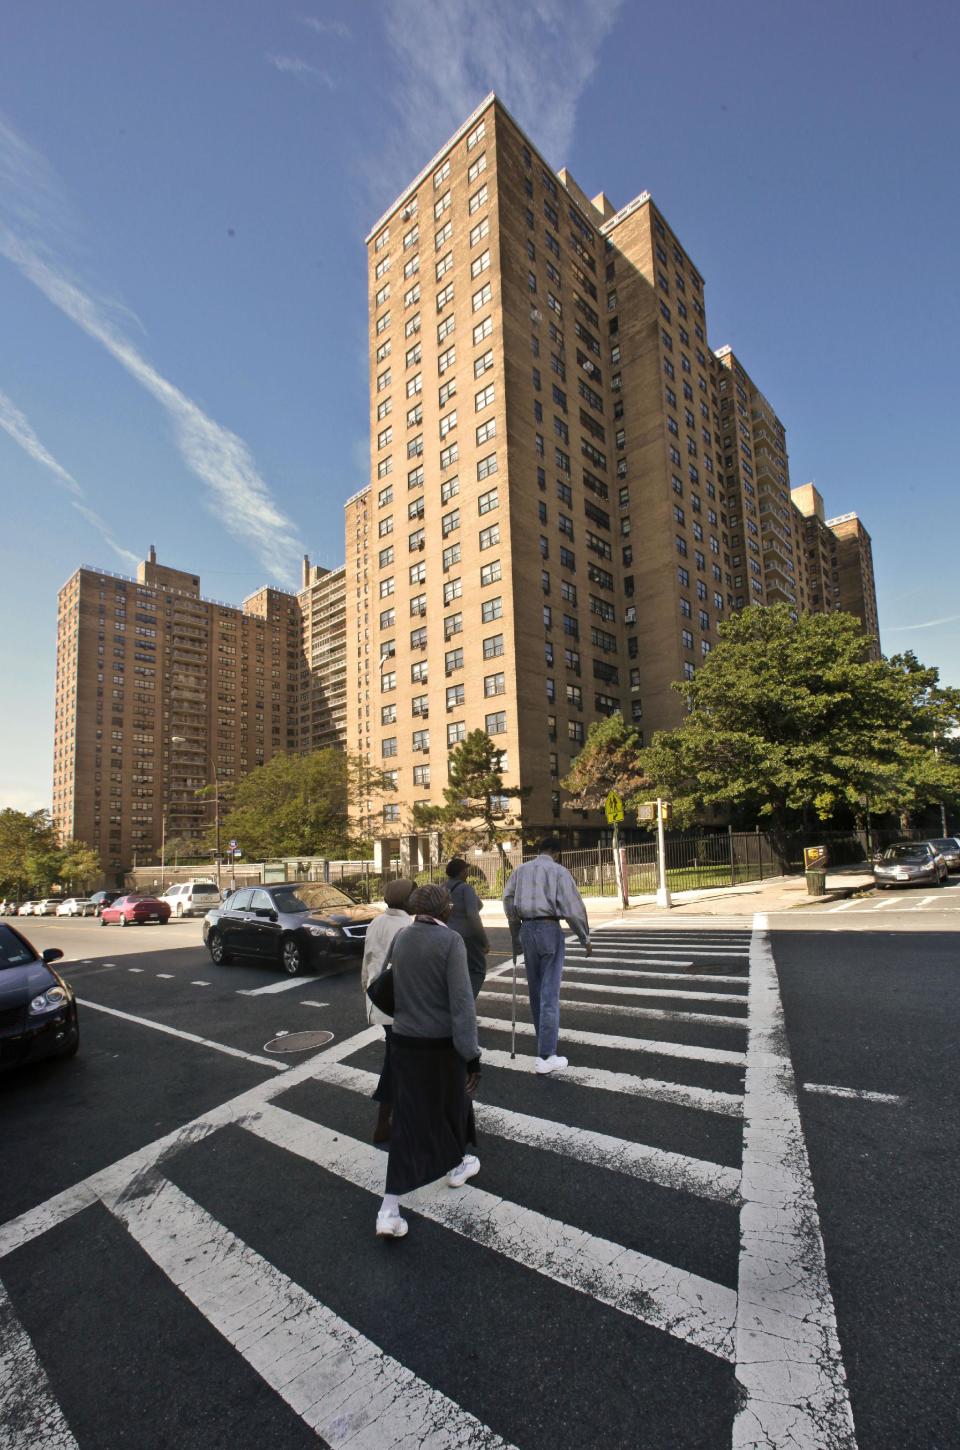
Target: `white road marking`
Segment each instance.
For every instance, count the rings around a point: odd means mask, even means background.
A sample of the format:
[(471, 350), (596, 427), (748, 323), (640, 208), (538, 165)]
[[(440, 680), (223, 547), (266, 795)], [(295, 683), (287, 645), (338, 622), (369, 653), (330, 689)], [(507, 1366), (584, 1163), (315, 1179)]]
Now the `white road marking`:
[[(144, 969), (135, 967), (128, 968), (129, 973), (139, 974), (143, 973)], [(105, 964), (108, 965), (113, 965), (111, 964)]]
[(901, 1105), (906, 1099), (900, 1095), (851, 1088), (834, 1085), (811, 1083), (803, 1083), (804, 1091), (814, 1093), (834, 1096), (840, 1098), (895, 1105)]
[(238, 989), (238, 995), (245, 995), (250, 996), (254, 995), (273, 994), (310, 984), (310, 978), (295, 976), (276, 981), (255, 989)]
[(313, 1008), (323, 1008), (328, 1006), (329, 1004), (325, 1002), (321, 1002), (310, 1000), (301, 1000), (299, 1004), (305, 1006)]
[(208, 986), (212, 984), (208, 981), (204, 980), (194, 980), (190, 983), (191, 985)]
[[(442, 1181), (401, 1196), (405, 1207), (552, 1280), (571, 1287), (660, 1330), (726, 1360), (732, 1359), (732, 1334), (736, 1295), (721, 1285), (481, 1190), (473, 1184), (467, 1192), (451, 1192)], [(270, 1104), (242, 1125), (248, 1130), (378, 1196), (382, 1191), (385, 1167), (384, 1156), (377, 1149)]]
[[(664, 967), (679, 966), (693, 966), (692, 960), (682, 960), (675, 956), (669, 957), (647, 957), (631, 951), (617, 956), (594, 953), (587, 957), (585, 953), (574, 954), (566, 953), (564, 970), (576, 970), (576, 965), (584, 962), (614, 964), (621, 968), (632, 962), (642, 963), (651, 967), (659, 965)], [(689, 955), (682, 952), (681, 957)]]
[[(715, 1201), (739, 1206), (739, 1171), (732, 1167), (690, 1157), (648, 1145), (477, 1102), (474, 1107), (478, 1124), (487, 1133), (672, 1189)], [(329, 1063), (317, 1074), (318, 1078), (368, 1097), (378, 1082), (378, 1075), (341, 1063)]]
[(4, 1450), (77, 1450), (77, 1443), (52, 1392), (47, 1376), (30, 1339), (17, 1317), (4, 1286), (0, 1282), (0, 1436)]
[(736, 994), (713, 994), (696, 990), (683, 992), (670, 989), (659, 989), (623, 986), (613, 983), (603, 983), (583, 982), (578, 980), (575, 985), (577, 991), (582, 991), (656, 998), (681, 1002), (710, 1002), (745, 1006), (748, 1000), (747, 996)]
[(873, 903), (872, 910), (876, 911), (895, 904), (895, 898), (888, 898)]
[(155, 973), (156, 976), (161, 979), (173, 979), (175, 974), (164, 973)]
[(828, 909), (828, 914), (848, 911), (853, 907), (854, 903), (853, 901), (847, 901)]
[[(733, 1117), (741, 1117), (743, 1108), (743, 1098), (735, 1094), (631, 1075), (604, 1069), (571, 1066), (556, 1074), (556, 1080), (594, 1089), (605, 1090)], [(483, 1053), (483, 1065), (534, 1074), (533, 1056), (511, 1059), (509, 1052), (485, 1049)], [(548, 1081), (548, 1074), (541, 1080)]]
[[(571, 973), (580, 974), (588, 974), (623, 977), (706, 984), (715, 983), (746, 986), (749, 979), (743, 975), (700, 974), (684, 972), (661, 972), (618, 968), (615, 974), (598, 967), (574, 965), (567, 962), (564, 968), (564, 977)], [(681, 963), (671, 962), (667, 965), (684, 965)]]
[[(561, 1005), (564, 1012), (568, 1009), (587, 1011), (597, 1014), (611, 1014), (657, 1021), (681, 1022), (698, 1026), (747, 1028), (747, 1017), (736, 1017), (718, 1013), (712, 1014), (642, 1007), (602, 1001), (582, 1001), (561, 995)], [(512, 1000), (512, 992), (496, 992), (484, 987), (480, 995), (504, 1002)], [(528, 995), (518, 990), (517, 1002), (528, 1007)]]
[(339, 1061), (361, 1050), (372, 1042), (383, 1040), (381, 1027), (370, 1026), (351, 1037), (332, 1045), (293, 1067), (283, 1076), (266, 1079), (253, 1087), (71, 1186), (0, 1226), (0, 1259), (100, 1200), (103, 1195), (120, 1192), (136, 1176), (189, 1145), (202, 1140), (222, 1127), (239, 1121), (276, 1095), (313, 1076), (323, 1061)]
[[(723, 1050), (666, 1041), (573, 1030), (563, 1027), (562, 1032), (563, 1042), (619, 1050), (635, 1051), (681, 1059), (741, 1067), (745, 1066), (746, 1057), (744, 1052)], [(497, 1031), (511, 1032), (511, 1022), (507, 1019), (478, 1017), (478, 1026)], [(534, 1036), (536, 1030), (531, 1022), (517, 1022), (517, 1035)]]
[(328, 1445), (356, 1450), (381, 1450), (385, 1446), (445, 1445), (490, 1450), (507, 1444), (479, 1420), (442, 1395), (288, 1278), (168, 1181), (160, 1179), (149, 1192), (108, 1200), (106, 1204), (153, 1261), (260, 1376)]
[(796, 1450), (856, 1450), (856, 1441), (819, 1221), (800, 1116), (775, 964), (767, 933), (767, 916), (756, 914), (751, 952), (750, 1017), (747, 1057), (738, 1306), (736, 1329), (736, 1363), (741, 1402), (733, 1427), (732, 1450), (791, 1446)]
[(288, 1064), (277, 1063), (275, 1059), (259, 1056), (155, 1021), (121, 1011), (117, 1009), (78, 998), (78, 1002), (87, 1010), (99, 1011), (126, 1021), (131, 1022), (228, 1055), (269, 1067), (277, 1071), (288, 1071)]

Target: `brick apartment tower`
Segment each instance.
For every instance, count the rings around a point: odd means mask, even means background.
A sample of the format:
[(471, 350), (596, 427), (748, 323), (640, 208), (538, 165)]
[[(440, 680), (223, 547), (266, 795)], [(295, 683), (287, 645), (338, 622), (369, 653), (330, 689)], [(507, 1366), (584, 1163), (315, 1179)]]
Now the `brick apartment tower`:
[(228, 783), (282, 750), (297, 748), (301, 616), (295, 597), (270, 587), (255, 592), (238, 608), (201, 597), (199, 577), (158, 564), (152, 547), (133, 580), (87, 566), (78, 569), (59, 592), (55, 719), (53, 815), (62, 835), (83, 840), (98, 850), (109, 881), (136, 860), (158, 860), (162, 837), (200, 837), (210, 826), (214, 806), (195, 793), (215, 778)]
[(879, 626), (870, 536), (855, 511), (826, 520), (822, 495), (812, 482), (792, 490), (792, 502), (801, 524), (809, 611), (828, 612), (839, 609), (860, 617), (865, 632), (876, 642), (871, 651), (872, 657), (879, 657)]
[(346, 625), (344, 608), (345, 566), (331, 570), (311, 564), (308, 556), (304, 556), (301, 587), (296, 598), (301, 620), (298, 750), (304, 752), (327, 748), (342, 748), (345, 741), (346, 717)]
[(412, 805), (442, 800), (448, 750), (470, 730), (483, 727), (506, 752), (506, 776), (531, 790), (523, 808), (524, 833), (603, 824), (563, 811), (560, 784), (593, 719), (619, 710), (645, 734), (678, 724), (684, 707), (671, 683), (690, 676), (715, 643), (717, 625), (736, 607), (779, 600), (804, 608), (806, 588), (799, 566), (801, 522), (790, 501), (784, 426), (727, 348), (717, 358), (709, 347), (702, 277), (647, 192), (617, 211), (602, 193), (590, 200), (565, 169), (554, 174), (496, 97), (490, 95), (396, 200), (368, 235), (371, 483), (346, 504), (347, 747), (396, 774), (397, 796), (368, 803), (368, 818), (387, 830), (409, 829)]
[(413, 802), (441, 800), (448, 750), (472, 728), (485, 728), (507, 754), (506, 775), (531, 789), (522, 811), (525, 831), (600, 824), (561, 812), (560, 785), (592, 719), (619, 710), (646, 732), (678, 723), (683, 704), (669, 685), (692, 671), (714, 642), (716, 624), (733, 605), (733, 576), (722, 504), (718, 365), (707, 344), (702, 278), (646, 192), (617, 212), (602, 194), (591, 202), (565, 170), (554, 174), (495, 96), (484, 102), (374, 227), (368, 239), (372, 482), (346, 505), (348, 748), (397, 773), (398, 797), (376, 806), (386, 824), (408, 825)]

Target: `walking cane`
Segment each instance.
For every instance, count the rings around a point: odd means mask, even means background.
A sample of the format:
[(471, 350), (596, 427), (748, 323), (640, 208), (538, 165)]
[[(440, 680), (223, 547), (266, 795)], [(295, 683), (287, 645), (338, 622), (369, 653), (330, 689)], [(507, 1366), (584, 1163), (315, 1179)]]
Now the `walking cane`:
[(516, 1025), (517, 1005), (517, 954), (516, 945), (514, 944), (512, 953), (513, 975), (512, 1002), (511, 1057), (511, 1059), (515, 1059)]

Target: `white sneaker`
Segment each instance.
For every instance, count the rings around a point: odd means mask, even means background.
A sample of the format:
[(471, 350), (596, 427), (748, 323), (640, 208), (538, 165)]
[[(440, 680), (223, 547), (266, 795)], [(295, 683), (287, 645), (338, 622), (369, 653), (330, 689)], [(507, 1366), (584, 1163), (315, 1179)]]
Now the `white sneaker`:
[(448, 1186), (455, 1188), (463, 1186), (467, 1181), (478, 1173), (480, 1169), (480, 1161), (476, 1156), (467, 1154), (459, 1165), (447, 1175)]
[(408, 1233), (408, 1222), (398, 1214), (387, 1214), (380, 1212), (377, 1217), (376, 1226), (376, 1236), (401, 1238)]
[(560, 1071), (568, 1067), (568, 1058), (556, 1055), (552, 1055), (545, 1059), (538, 1057), (535, 1061), (535, 1071), (539, 1074), (547, 1074)]

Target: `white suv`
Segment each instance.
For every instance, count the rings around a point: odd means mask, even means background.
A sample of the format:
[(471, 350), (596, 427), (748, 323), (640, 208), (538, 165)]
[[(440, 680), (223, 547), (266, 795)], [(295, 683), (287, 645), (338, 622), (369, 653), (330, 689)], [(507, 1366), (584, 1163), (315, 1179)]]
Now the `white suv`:
[(164, 892), (161, 899), (168, 902), (173, 916), (180, 917), (198, 915), (204, 916), (209, 910), (220, 903), (220, 893), (215, 883), (211, 881), (192, 881), (174, 885)]

